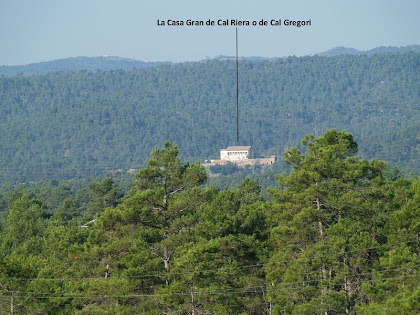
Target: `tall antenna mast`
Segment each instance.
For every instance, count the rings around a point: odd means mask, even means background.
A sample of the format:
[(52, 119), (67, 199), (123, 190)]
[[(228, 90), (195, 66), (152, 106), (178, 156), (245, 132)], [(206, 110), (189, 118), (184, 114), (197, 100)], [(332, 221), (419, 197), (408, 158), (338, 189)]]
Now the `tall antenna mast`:
[(236, 114), (237, 132), (237, 143), (239, 143), (239, 80), (238, 61), (238, 30), (236, 27)]

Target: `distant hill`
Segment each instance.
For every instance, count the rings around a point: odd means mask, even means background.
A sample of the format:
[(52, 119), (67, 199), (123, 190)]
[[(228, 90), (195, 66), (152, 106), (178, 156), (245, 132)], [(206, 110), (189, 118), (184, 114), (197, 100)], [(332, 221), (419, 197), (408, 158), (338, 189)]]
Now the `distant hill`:
[[(377, 156), (393, 165), (408, 166), (420, 165), (420, 119), (418, 122), (408, 127), (404, 127), (400, 130), (382, 134), (375, 134), (361, 141), (361, 148), (360, 152), (362, 156), (370, 157)], [(416, 172), (419, 174), (420, 170)], [(408, 173), (412, 173), (409, 170)]]
[(34, 63), (26, 65), (6, 66), (0, 66), (0, 75), (8, 76), (12, 76), (20, 74), (26, 75), (45, 74), (59, 71), (74, 72), (85, 70), (89, 71), (106, 70), (130, 70), (134, 68), (145, 68), (163, 65), (166, 64), (170, 64), (170, 62), (146, 62), (113, 56), (102, 56), (100, 57), (74, 57), (44, 62)]
[(348, 48), (340, 46), (338, 47), (336, 47), (324, 52), (320, 53), (319, 53), (316, 55), (327, 57), (329, 57), (341, 55), (356, 55), (361, 54), (361, 51), (358, 50), (353, 48)]
[[(229, 60), (209, 60), (204, 62), (181, 63), (143, 69), (98, 71), (56, 72), (44, 75), (6, 77), (0, 78), (0, 182), (18, 182), (48, 178), (83, 178), (120, 169), (138, 168), (143, 165), (153, 147), (160, 147), (167, 139), (179, 145), (181, 157), (185, 162), (219, 157), (219, 149), (236, 143), (236, 62)], [(252, 145), (256, 155), (264, 156), (275, 154), (280, 156), (284, 150), (298, 144), (305, 134), (313, 133), (318, 136), (330, 128), (343, 129), (354, 134), (360, 146), (360, 156), (387, 160), (390, 164), (420, 172), (419, 150), (420, 92), (419, 87), (420, 53), (407, 52), (365, 55), (343, 55), (332, 57), (315, 56), (282, 58), (262, 61), (241, 60), (239, 64), (240, 82), (240, 145)]]
[[(131, 70), (134, 68), (141, 69), (159, 66), (173, 64), (169, 61), (161, 62), (147, 62), (114, 56), (102, 56), (98, 57), (73, 57), (44, 62), (34, 63), (26, 65), (0, 66), (0, 76), (33, 75), (38, 75), (62, 71), (67, 72), (77, 72), (83, 70), (94, 72), (100, 70)], [(343, 55), (371, 55), (381, 53), (402, 53), (411, 52), (420, 53), (420, 45), (411, 45), (402, 47), (380, 47), (367, 51), (360, 51), (353, 48), (337, 47), (315, 55), (329, 57)], [(238, 58), (242, 61), (252, 61), (256, 62), (265, 61), (274, 61), (279, 58), (274, 58), (255, 56)], [(203, 63), (210, 60), (229, 61), (235, 60), (236, 56), (228, 56), (220, 55), (213, 58), (209, 58), (202, 61)]]
[(365, 51), (361, 51), (353, 48), (341, 47), (343, 46), (336, 47), (324, 52), (316, 54), (322, 56), (329, 57), (341, 55), (371, 55), (381, 53), (402, 53), (411, 52), (420, 53), (420, 45), (410, 45), (408, 46), (404, 46), (400, 47), (390, 46), (385, 47), (385, 46), (375, 48), (371, 50)]

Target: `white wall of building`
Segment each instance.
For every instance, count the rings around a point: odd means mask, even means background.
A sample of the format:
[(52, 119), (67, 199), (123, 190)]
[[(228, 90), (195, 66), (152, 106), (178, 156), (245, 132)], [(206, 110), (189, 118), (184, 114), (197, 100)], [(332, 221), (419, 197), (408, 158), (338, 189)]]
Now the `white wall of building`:
[(234, 161), (248, 159), (249, 157), (249, 149), (247, 150), (234, 150), (222, 149), (220, 152), (220, 159), (223, 160)]

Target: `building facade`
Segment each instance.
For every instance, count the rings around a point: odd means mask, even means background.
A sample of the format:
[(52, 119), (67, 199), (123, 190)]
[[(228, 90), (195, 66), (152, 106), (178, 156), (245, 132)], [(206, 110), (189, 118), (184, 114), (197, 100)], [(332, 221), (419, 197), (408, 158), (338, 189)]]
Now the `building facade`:
[(246, 160), (250, 158), (251, 152), (251, 146), (230, 146), (225, 149), (221, 149), (220, 152), (220, 160), (231, 161), (235, 161)]
[(259, 158), (253, 159), (252, 157), (253, 155), (251, 150), (251, 146), (230, 146), (225, 149), (220, 150), (220, 160), (207, 160), (201, 165), (208, 167), (216, 165), (225, 165), (228, 163), (234, 163), (239, 166), (254, 165), (269, 165), (273, 164), (276, 160), (276, 156), (271, 156), (268, 158)]

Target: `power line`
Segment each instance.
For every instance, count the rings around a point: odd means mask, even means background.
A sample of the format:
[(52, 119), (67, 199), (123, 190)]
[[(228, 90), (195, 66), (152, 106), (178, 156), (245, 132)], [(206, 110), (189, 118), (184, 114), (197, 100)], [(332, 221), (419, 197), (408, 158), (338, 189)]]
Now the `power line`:
[[(301, 288), (309, 286), (317, 288), (335, 288), (346, 285), (346, 281), (331, 283), (325, 283), (331, 280), (319, 279), (313, 279), (313, 280), (289, 282), (282, 282), (274, 284), (270, 283), (262, 283), (258, 285), (243, 287), (237, 287), (223, 288), (211, 290), (203, 290), (193, 291), (194, 295), (207, 295), (257, 293), (261, 294), (268, 292), (274, 292), (290, 288), (293, 289)], [(124, 295), (100, 294), (88, 295), (69, 293), (50, 293), (34, 292), (10, 291), (11, 292), (16, 292), (15, 298), (36, 299), (65, 298), (83, 298), (88, 299), (101, 298), (138, 298), (157, 297), (180, 296), (187, 296), (191, 295), (191, 291), (183, 292), (179, 292), (147, 294), (130, 294)], [(375, 282), (382, 282), (390, 280), (418, 278), (420, 274), (412, 274), (410, 275), (402, 275), (390, 277), (384, 277), (380, 279), (375, 279)], [(5, 298), (9, 299), (11, 295), (1, 294), (0, 298)], [(352, 276), (358, 276), (360, 275), (354, 274)], [(33, 296), (26, 294), (36, 294)]]

